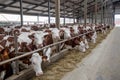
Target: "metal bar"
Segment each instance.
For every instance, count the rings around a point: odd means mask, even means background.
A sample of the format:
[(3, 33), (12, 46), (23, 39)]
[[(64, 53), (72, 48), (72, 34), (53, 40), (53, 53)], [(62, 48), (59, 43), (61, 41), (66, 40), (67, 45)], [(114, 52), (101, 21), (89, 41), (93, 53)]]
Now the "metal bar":
[(23, 26), (23, 9), (22, 4), (22, 0), (20, 0), (20, 12), (21, 22), (21, 26)]
[(86, 28), (87, 18), (87, 0), (84, 0), (84, 24)]
[(48, 0), (48, 24), (50, 28), (50, 0)]
[(55, 8), (56, 20), (56, 26), (59, 30), (60, 26), (60, 0), (55, 0)]
[[(93, 32), (94, 31), (89, 31), (89, 32), (82, 34), (79, 35), (71, 38), (70, 39), (66, 39), (62, 41), (54, 43), (49, 45), (36, 50), (29, 52), (26, 53), (26, 51), (24, 54), (13, 58), (0, 62), (0, 65), (2, 65), (12, 61), (17, 60), (19, 59), (27, 56), (35, 53), (36, 52), (40, 51), (46, 48), (56, 45), (63, 43), (69, 40), (71, 40), (78, 37), (82, 36), (89, 33)], [(100, 29), (101, 29), (101, 28), (100, 27)]]

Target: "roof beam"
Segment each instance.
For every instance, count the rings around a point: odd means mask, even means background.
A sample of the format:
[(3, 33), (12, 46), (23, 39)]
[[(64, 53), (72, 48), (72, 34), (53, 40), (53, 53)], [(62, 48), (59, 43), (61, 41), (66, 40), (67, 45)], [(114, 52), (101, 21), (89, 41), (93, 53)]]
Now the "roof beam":
[(13, 4), (17, 2), (17, 0), (13, 0), (12, 2), (6, 5), (2, 5), (4, 6), (1, 8), (0, 9), (4, 9), (5, 8), (12, 5)]
[(25, 13), (41, 5), (47, 3), (47, 1), (45, 0), (45, 1), (40, 3), (40, 4), (35, 5), (34, 7), (30, 8), (23, 12)]

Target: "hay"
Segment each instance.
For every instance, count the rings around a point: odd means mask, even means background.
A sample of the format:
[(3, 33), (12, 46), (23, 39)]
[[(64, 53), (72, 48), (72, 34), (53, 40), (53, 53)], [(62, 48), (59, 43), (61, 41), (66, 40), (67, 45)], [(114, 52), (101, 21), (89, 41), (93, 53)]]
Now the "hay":
[(100, 42), (101, 44), (102, 40), (106, 38), (106, 36), (110, 33), (110, 29), (106, 34), (98, 34), (98, 37), (95, 44), (91, 43), (89, 43), (90, 47), (85, 53), (83, 53), (77, 50), (72, 50), (68, 51), (68, 55), (65, 56), (57, 62), (53, 63), (48, 67), (44, 70), (44, 72), (43, 76), (38, 77), (34, 77), (33, 79), (30, 80), (60, 80), (64, 75), (65, 74), (68, 72), (72, 71), (73, 69), (77, 67), (77, 63), (81, 62), (81, 60), (89, 54), (90, 54), (94, 47), (95, 48)]

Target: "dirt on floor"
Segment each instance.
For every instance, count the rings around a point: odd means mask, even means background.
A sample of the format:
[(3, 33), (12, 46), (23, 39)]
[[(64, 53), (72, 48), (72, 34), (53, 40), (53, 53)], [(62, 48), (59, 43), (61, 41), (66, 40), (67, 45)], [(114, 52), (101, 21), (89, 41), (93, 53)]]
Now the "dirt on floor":
[(86, 56), (91, 53), (91, 52), (98, 44), (102, 42), (102, 40), (106, 38), (107, 34), (111, 33), (110, 32), (110, 30), (105, 34), (98, 34), (97, 43), (93, 44), (94, 43), (90, 42), (89, 43), (90, 48), (84, 53), (81, 52), (77, 50), (72, 49), (74, 50), (69, 50), (67, 55), (66, 55), (61, 59), (56, 62), (51, 64), (50, 66), (45, 69), (44, 70), (44, 74), (43, 75), (39, 77), (35, 77), (32, 79), (30, 80), (60, 80), (63, 76), (64, 75), (69, 72), (76, 68), (77, 67), (77, 63), (81, 62), (82, 59)]

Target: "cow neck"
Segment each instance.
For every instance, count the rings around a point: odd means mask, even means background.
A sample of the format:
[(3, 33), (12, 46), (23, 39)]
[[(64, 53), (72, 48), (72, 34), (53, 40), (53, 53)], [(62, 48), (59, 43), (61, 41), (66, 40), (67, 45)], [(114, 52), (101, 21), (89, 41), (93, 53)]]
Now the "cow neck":
[(47, 52), (50, 47), (46, 48), (43, 50), (43, 55), (46, 55)]

